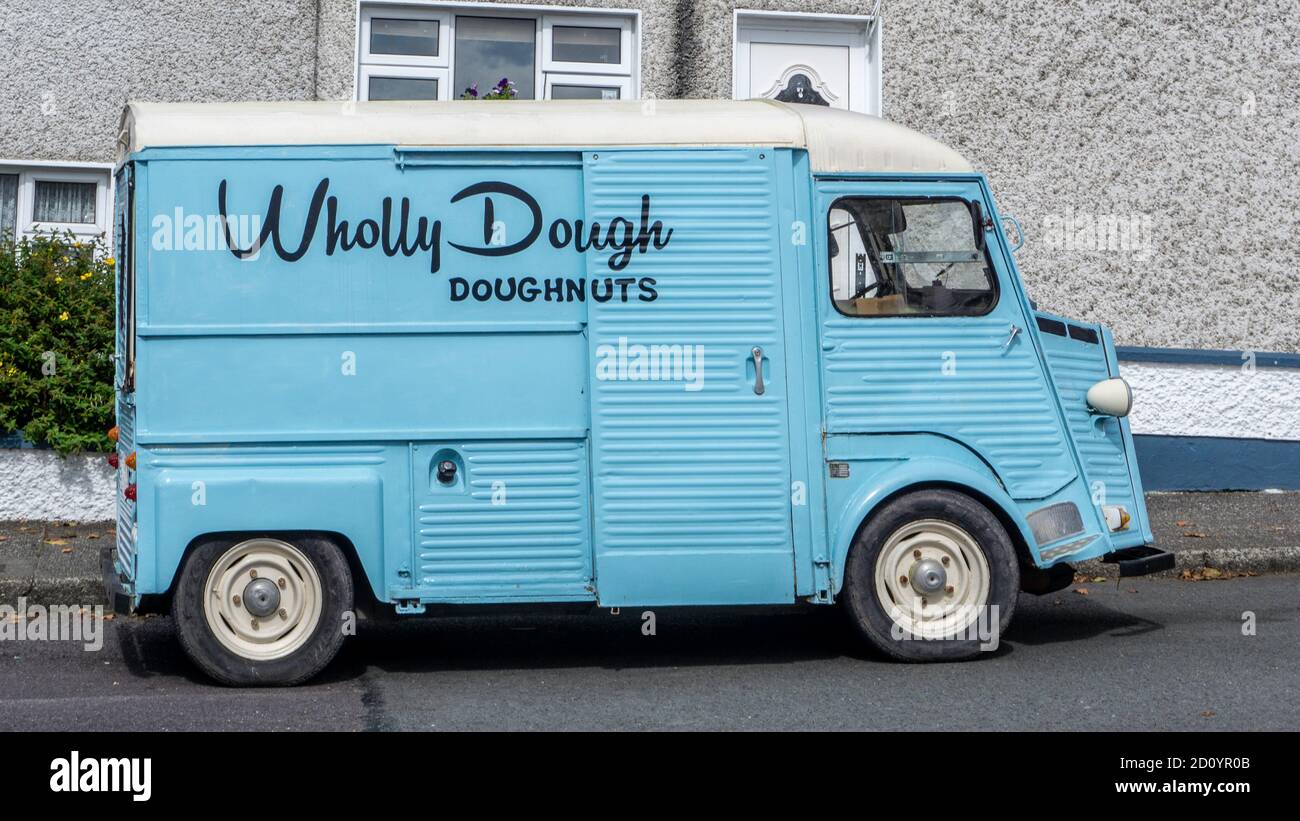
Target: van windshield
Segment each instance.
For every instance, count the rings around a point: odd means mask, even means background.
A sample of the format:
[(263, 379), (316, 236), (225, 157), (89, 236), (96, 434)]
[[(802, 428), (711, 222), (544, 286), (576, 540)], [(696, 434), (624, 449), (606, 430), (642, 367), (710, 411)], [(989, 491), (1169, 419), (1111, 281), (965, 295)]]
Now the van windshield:
[(833, 301), (838, 311), (849, 316), (936, 315), (981, 315), (991, 310), (996, 301), (996, 281), (968, 202), (954, 198), (883, 198), (852, 197), (839, 199), (829, 211), (829, 246)]

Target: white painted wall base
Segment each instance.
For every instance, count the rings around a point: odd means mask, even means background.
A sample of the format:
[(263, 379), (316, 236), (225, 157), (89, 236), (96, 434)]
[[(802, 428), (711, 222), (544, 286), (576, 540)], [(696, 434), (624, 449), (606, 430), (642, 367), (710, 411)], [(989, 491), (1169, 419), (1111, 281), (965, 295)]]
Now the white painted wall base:
[(1227, 366), (1120, 362), (1120, 372), (1133, 388), (1134, 404), (1130, 417), (1132, 432), (1138, 434), (1248, 438), (1300, 441), (1300, 369), (1263, 367), (1252, 368)]
[(115, 516), (115, 477), (103, 454), (72, 455), (65, 458), (49, 450), (21, 449), (2, 449), (0, 457), (0, 520), (50, 520), (84, 522), (113, 520)]

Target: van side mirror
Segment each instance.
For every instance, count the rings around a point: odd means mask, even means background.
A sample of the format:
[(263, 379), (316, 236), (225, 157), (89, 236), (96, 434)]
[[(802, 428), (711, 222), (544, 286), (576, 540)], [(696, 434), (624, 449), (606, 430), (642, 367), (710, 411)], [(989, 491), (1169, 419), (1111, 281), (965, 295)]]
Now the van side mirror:
[(1025, 237), (1023, 228), (1017, 219), (1013, 216), (1003, 216), (1003, 229), (1004, 235), (1008, 236), (1008, 242), (1010, 239), (1007, 230), (1007, 223), (1011, 223), (1014, 227), (1016, 236), (1015, 244), (1010, 246), (1011, 253), (1018, 252), (1023, 246), (1025, 241)]

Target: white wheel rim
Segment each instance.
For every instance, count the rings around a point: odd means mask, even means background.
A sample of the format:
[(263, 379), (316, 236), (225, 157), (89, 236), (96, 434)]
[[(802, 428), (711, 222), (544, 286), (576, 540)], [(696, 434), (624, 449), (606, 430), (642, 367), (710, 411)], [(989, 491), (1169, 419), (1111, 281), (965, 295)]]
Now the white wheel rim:
[(301, 647), (314, 632), (321, 618), (323, 594), (319, 576), (310, 560), (293, 545), (274, 539), (253, 539), (233, 546), (220, 557), (209, 574), (205, 588), (204, 611), (209, 628), (224, 647), (243, 658), (264, 661), (286, 657)]
[(876, 594), (887, 615), (907, 634), (920, 639), (941, 639), (955, 637), (977, 620), (989, 597), (990, 574), (987, 560), (977, 541), (963, 529), (947, 521), (927, 518), (906, 524), (889, 536), (877, 557), (874, 574)]

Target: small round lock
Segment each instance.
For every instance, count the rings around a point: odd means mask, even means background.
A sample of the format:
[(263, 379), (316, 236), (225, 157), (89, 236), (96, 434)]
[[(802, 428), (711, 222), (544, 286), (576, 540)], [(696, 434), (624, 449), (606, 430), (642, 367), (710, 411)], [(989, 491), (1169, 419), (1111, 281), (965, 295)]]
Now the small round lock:
[(455, 482), (457, 467), (454, 461), (448, 460), (443, 460), (438, 463), (436, 470), (436, 480), (440, 483), (446, 485)]

